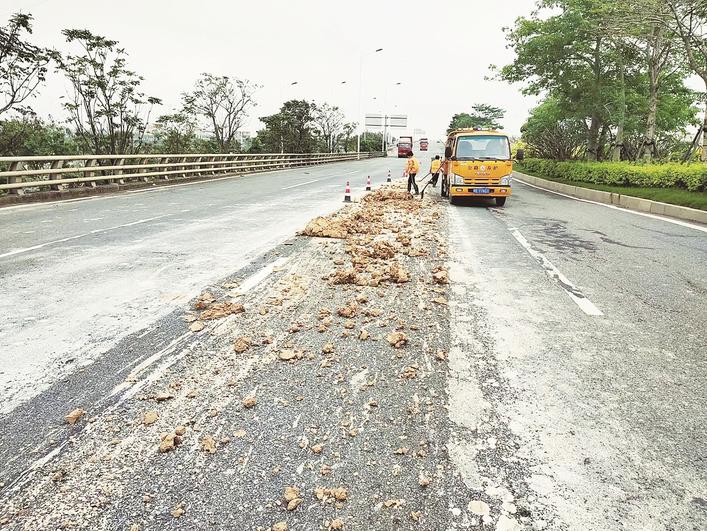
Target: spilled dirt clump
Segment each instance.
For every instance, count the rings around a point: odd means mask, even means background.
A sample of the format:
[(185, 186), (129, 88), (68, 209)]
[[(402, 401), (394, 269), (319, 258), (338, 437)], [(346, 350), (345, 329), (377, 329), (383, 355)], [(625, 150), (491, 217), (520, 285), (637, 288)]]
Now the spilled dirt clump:
[(339, 256), (333, 260), (335, 267), (329, 274), (329, 281), (335, 285), (345, 284), (376, 287), (384, 283), (404, 283), (410, 280), (409, 271), (401, 261), (404, 256), (419, 257), (428, 255), (424, 245), (430, 242), (430, 229), (438, 223), (439, 211), (429, 205), (423, 209), (423, 203), (404, 190), (387, 186), (365, 196), (360, 203), (326, 217), (314, 218), (300, 234), (308, 236), (343, 239), (349, 264)]

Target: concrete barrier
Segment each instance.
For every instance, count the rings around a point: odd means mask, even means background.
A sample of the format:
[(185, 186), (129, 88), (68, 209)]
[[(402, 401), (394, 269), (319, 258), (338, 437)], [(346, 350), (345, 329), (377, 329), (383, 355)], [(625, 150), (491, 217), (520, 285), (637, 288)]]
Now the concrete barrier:
[(517, 172), (513, 173), (520, 181), (528, 183), (550, 191), (554, 191), (582, 199), (607, 204), (611, 204), (632, 210), (666, 216), (684, 220), (707, 224), (707, 211), (650, 200), (636, 197), (560, 183)]

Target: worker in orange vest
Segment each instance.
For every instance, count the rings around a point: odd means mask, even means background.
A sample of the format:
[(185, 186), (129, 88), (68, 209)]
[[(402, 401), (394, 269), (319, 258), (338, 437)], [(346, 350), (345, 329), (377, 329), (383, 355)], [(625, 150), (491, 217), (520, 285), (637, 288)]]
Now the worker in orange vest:
[(407, 188), (409, 194), (413, 186), (415, 190), (415, 195), (419, 195), (419, 190), (418, 186), (415, 181), (415, 178), (420, 169), (420, 165), (418, 161), (414, 156), (412, 150), (408, 155), (406, 168), (405, 172), (408, 177)]
[(430, 171), (431, 177), (432, 175), (431, 182), (432, 186), (435, 187), (438, 181), (441, 164), (440, 156), (438, 154), (431, 162)]

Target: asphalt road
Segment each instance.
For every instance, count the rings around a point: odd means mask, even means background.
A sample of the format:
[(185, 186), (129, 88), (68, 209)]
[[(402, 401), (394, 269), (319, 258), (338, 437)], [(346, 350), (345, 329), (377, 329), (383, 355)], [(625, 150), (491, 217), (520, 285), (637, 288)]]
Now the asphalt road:
[[(351, 352), (322, 384), (320, 372), (304, 364), (289, 376), (266, 367), (264, 374), (240, 371), (237, 393), (258, 389), (275, 408), (250, 417), (230, 404), (218, 416), (235, 430), (239, 422), (257, 435), (236, 454), (244, 471), (251, 455), (275, 467), (281, 457), (288, 481), (303, 480), (301, 463), (289, 453), (298, 435), (287, 431), (303, 419), (318, 437), (337, 438), (329, 425), (375, 399), (392, 407), (366, 428), (378, 435), (348, 448), (340, 439), (342, 462), (334, 476), (356, 492), (375, 492), (375, 499), (353, 498), (343, 513), (353, 529), (471, 529), (483, 523), (498, 529), (704, 529), (707, 525), (707, 331), (707, 227), (644, 215), (545, 192), (519, 182), (504, 209), (480, 202), (454, 207), (444, 204), (438, 232), (449, 251), (449, 309), (425, 314), (429, 335), (414, 328), (409, 356), (424, 369), (426, 350), (448, 347), (448, 369), (433, 364), (418, 387), (383, 386), (379, 394), (356, 395), (361, 381), (378, 371), (392, 382), (407, 361), (344, 343)], [(389, 167), (399, 176), (403, 162), (389, 159), (346, 163), (74, 202), (0, 210), (0, 223), (13, 229), (0, 235), (0, 298), (6, 318), (0, 325), (2, 420), (0, 424), (0, 462), (6, 463), (1, 480), (18, 489), (55, 456), (74, 445), (79, 459), (91, 459), (100, 433), (120, 433), (113, 416), (133, 423), (143, 407), (112, 393), (139, 363), (174, 363), (174, 378), (186, 378), (219, 349), (191, 344), (179, 317), (187, 302), (205, 287), (236, 272), (240, 280), (285, 256), (298, 266), (289, 273), (316, 278), (329, 251), (313, 251), (300, 241), (287, 241), (310, 217), (339, 208), (345, 179), (361, 194), (367, 173), (381, 183)], [(248, 482), (242, 485), (219, 476), (213, 483), (210, 475), (233, 470), (207, 463), (196, 473), (171, 456), (164, 466), (146, 462), (126, 493), (158, 492), (159, 506), (149, 510), (119, 503), (105, 526), (125, 527), (136, 514), (159, 527), (209, 525), (238, 529), (239, 521), (256, 524), (287, 482), (266, 479), (264, 468), (247, 468)], [(348, 295), (312, 286), (285, 320), (251, 322), (253, 333), (287, 334), (288, 324)], [(100, 411), (102, 402), (114, 412), (80, 439), (61, 424), (61, 416), (79, 402)], [(398, 485), (396, 462), (379, 450), (400, 443), (402, 436), (430, 447), (424, 468), (403, 466)], [(381, 305), (402, 315), (415, 315), (420, 290), (407, 286)], [(404, 511), (380, 512), (379, 500), (407, 498), (406, 509), (424, 512), (421, 525), (413, 526)], [(423, 427), (404, 415), (411, 398), (428, 406)], [(432, 490), (423, 495), (409, 487), (418, 473), (436, 473)], [(187, 519), (176, 525), (168, 513), (181, 496), (189, 499)], [(298, 392), (304, 397), (297, 413), (279, 409)], [(321, 515), (315, 510), (304, 517), (293, 529), (309, 529)], [(314, 352), (322, 339), (304, 333)], [(84, 236), (87, 226), (106, 230)], [(198, 478), (199, 489), (190, 489), (190, 477)], [(353, 401), (336, 405), (351, 392)], [(195, 425), (207, 423), (199, 411)]]
[[(689, 226), (564, 197), (517, 183), (506, 208), (471, 206), (450, 209), (450, 247), (455, 265), (452, 276), (456, 305), (452, 317), (450, 404), (481, 403), (472, 416), (458, 421), (459, 429), (480, 429), (468, 438), (452, 439), (451, 453), (469, 485), (482, 489), (504, 487), (516, 492), (529, 488), (537, 498), (538, 508), (553, 506), (557, 521), (570, 529), (704, 529), (707, 524), (707, 288), (707, 226)], [(522, 474), (513, 474), (514, 462), (528, 466)]]
[(125, 336), (146, 328), (196, 295), (203, 286), (237, 270), (301, 229), (309, 219), (341, 207), (346, 181), (350, 181), (354, 198), (364, 192), (368, 174), (377, 186), (386, 180), (389, 168), (399, 177), (405, 161), (389, 158), (340, 163), (171, 186), (79, 200), (0, 208), (0, 297), (3, 317), (0, 321), (0, 414), (6, 413), (60, 379), (100, 357)]

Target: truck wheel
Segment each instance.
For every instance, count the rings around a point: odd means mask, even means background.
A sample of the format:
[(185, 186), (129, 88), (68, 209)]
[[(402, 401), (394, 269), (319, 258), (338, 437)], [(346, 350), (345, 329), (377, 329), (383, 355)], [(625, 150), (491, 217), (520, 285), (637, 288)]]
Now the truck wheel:
[(503, 206), (506, 202), (507, 197), (496, 197), (495, 200), (497, 206)]
[(448, 181), (446, 177), (444, 177), (442, 181), (441, 188), (440, 192), (442, 197), (448, 197), (449, 195), (449, 188)]
[(449, 196), (449, 201), (451, 205), (457, 205), (458, 203), (458, 199), (453, 196)]

